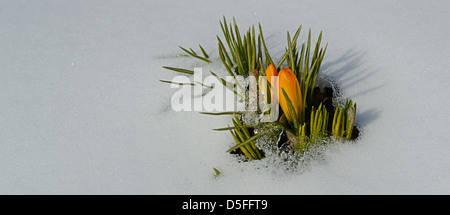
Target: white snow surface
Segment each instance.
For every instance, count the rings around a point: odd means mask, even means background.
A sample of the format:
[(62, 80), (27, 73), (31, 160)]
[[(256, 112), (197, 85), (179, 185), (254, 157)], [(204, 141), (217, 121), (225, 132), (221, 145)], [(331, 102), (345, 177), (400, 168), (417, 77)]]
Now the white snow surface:
[[(449, 130), (450, 30), (450, 1), (387, 0), (375, 1), (346, 0), (292, 1), (234, 1), (54, 0), (2, 0), (0, 8), (0, 194), (450, 194), (450, 134)], [(313, 161), (296, 171), (286, 171), (270, 160), (238, 163), (235, 157), (225, 152), (234, 142), (229, 133), (210, 130), (231, 124), (231, 117), (202, 115), (197, 112), (176, 112), (171, 109), (171, 97), (177, 90), (157, 80), (170, 80), (178, 74), (161, 67), (166, 66), (189, 68), (199, 67), (210, 68), (222, 75), (226, 75), (218, 60), (216, 35), (222, 35), (219, 22), (224, 14), (230, 21), (234, 15), (242, 31), (249, 26), (261, 22), (269, 49), (274, 59), (279, 60), (286, 44), (286, 31), (293, 33), (302, 24), (301, 42), (306, 40), (307, 31), (311, 27), (313, 39), (323, 30), (323, 43), (329, 43), (321, 73), (339, 83), (344, 98), (349, 97), (358, 103), (357, 124), (363, 129), (360, 139), (354, 143), (334, 144), (327, 148), (322, 159)], [(199, 43), (214, 57), (211, 65), (189, 58), (175, 57), (183, 52), (177, 46), (197, 48)], [(214, 177), (213, 166), (222, 172), (221, 177)]]

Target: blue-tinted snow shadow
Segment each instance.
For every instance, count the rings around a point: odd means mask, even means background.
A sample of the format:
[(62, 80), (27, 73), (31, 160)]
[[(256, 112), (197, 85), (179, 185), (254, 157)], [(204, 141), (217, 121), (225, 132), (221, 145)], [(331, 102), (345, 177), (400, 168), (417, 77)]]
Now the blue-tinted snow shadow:
[[(375, 69), (364, 66), (364, 61), (365, 53), (361, 51), (357, 51), (355, 48), (351, 48), (334, 60), (324, 62), (321, 68), (321, 73), (330, 78), (335, 82), (337, 90), (341, 90), (340, 84), (345, 83), (346, 86), (351, 86), (357, 83), (363, 82), (371, 83), (373, 75), (377, 73), (380, 69)], [(361, 112), (357, 113), (357, 124), (360, 128), (375, 121), (382, 114), (382, 110), (376, 107), (371, 107)], [(349, 95), (349, 99), (353, 99), (359, 97), (369, 96), (376, 91), (386, 85), (386, 83), (378, 83), (374, 86), (368, 84), (366, 88), (359, 91), (353, 94)], [(335, 93), (339, 96), (340, 92)], [(378, 78), (377, 81), (381, 81)]]
[(374, 121), (378, 118), (379, 118), (382, 112), (380, 109), (374, 108), (370, 108), (360, 113), (357, 113), (357, 126), (361, 128), (368, 124), (372, 123)]
[[(355, 84), (360, 82), (369, 81), (370, 77), (377, 73), (380, 70), (376, 69), (369, 69), (363, 65), (365, 54), (361, 51), (356, 51), (355, 48), (351, 48), (335, 60), (331, 61), (326, 61), (322, 64), (321, 69), (322, 74), (333, 77), (337, 82), (341, 83), (345, 83), (346, 86), (351, 86)], [(364, 95), (380, 88), (385, 85), (385, 83), (381, 83), (376, 86), (363, 90), (352, 96), (353, 97), (360, 95)]]

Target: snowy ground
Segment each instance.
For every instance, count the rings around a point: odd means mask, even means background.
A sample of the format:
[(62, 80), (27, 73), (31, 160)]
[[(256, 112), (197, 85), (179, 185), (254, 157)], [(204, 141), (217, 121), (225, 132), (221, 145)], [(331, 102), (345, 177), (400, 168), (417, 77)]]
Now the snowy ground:
[[(450, 73), (450, 27), (450, 1), (245, 1), (133, 1), (2, 0), (0, 8), (0, 194), (450, 194), (450, 142), (448, 100)], [(160, 68), (164, 66), (192, 67), (204, 65), (195, 60), (173, 57), (181, 53), (178, 45), (195, 48), (199, 43), (213, 56), (217, 56), (216, 35), (221, 35), (219, 21), (223, 15), (236, 18), (241, 28), (261, 22), (271, 54), (279, 58), (286, 44), (286, 30), (293, 32), (303, 23), (301, 42), (305, 40), (307, 29), (311, 27), (314, 39), (323, 29), (323, 41), (329, 44), (322, 72), (340, 83), (344, 97), (349, 97), (358, 103), (357, 123), (363, 127), (362, 139), (354, 144), (337, 144), (327, 149), (324, 160), (316, 161), (296, 172), (281, 171), (277, 166), (262, 168), (268, 161), (238, 164), (234, 158), (225, 152), (233, 141), (228, 133), (211, 131), (230, 123), (229, 117), (206, 116), (193, 112), (173, 112), (170, 107), (170, 99), (175, 90), (157, 80), (169, 80), (177, 74)], [(224, 173), (220, 178), (214, 178), (213, 166)]]

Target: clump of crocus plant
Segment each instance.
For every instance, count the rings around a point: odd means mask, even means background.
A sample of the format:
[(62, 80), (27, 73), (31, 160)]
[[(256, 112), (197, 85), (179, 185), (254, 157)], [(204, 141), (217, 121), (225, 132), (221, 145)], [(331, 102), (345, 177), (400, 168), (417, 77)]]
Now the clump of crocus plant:
[[(245, 99), (245, 94), (249, 89), (244, 87), (236, 80), (236, 76), (266, 76), (267, 82), (263, 81), (257, 82), (259, 91), (265, 98), (265, 103), (278, 102), (282, 112), (275, 119), (269, 122), (261, 120), (258, 124), (249, 125), (245, 123), (242, 117), (246, 112), (205, 113), (203, 114), (222, 115), (229, 114), (234, 115), (231, 126), (214, 130), (229, 130), (236, 144), (226, 152), (234, 152), (239, 149), (243, 155), (252, 161), (264, 158), (264, 152), (256, 146), (255, 140), (279, 130), (286, 136), (291, 150), (300, 153), (307, 151), (310, 145), (326, 142), (320, 140), (327, 139), (350, 140), (356, 138), (352, 133), (355, 127), (356, 105), (352, 100), (347, 100), (344, 106), (339, 105), (335, 98), (334, 107), (326, 107), (325, 102), (330, 106), (332, 98), (325, 98), (319, 99), (315, 96), (316, 84), (327, 47), (321, 47), (322, 31), (313, 47), (311, 43), (311, 30), (309, 30), (307, 41), (302, 44), (300, 49), (297, 48), (297, 42), (302, 26), (300, 26), (292, 38), (287, 31), (287, 45), (285, 53), (277, 64), (274, 63), (267, 49), (263, 34), (261, 25), (259, 25), (259, 34), (256, 34), (254, 25), (242, 36), (233, 17), (233, 24), (227, 22), (225, 18), (220, 23), (224, 38), (217, 37), (219, 57), (229, 75), (233, 78), (233, 83), (240, 91), (234, 88), (230, 88), (229, 82), (210, 71), (220, 82), (237, 95)], [(199, 46), (202, 54), (201, 56), (191, 49), (180, 48), (189, 55), (208, 63), (212, 63), (202, 46)], [(193, 74), (195, 71), (171, 67), (163, 68), (186, 74)], [(179, 84), (168, 81), (161, 81), (166, 83)], [(276, 111), (280, 110), (275, 106)], [(254, 131), (259, 128), (258, 132)]]

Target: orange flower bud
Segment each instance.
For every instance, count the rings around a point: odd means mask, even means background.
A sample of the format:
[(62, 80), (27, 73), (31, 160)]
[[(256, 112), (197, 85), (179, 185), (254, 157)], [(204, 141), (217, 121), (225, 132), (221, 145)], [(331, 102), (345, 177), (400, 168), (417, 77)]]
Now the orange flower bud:
[[(276, 83), (272, 83), (272, 77), (274, 76), (278, 76), (278, 73), (276, 67), (272, 64), (270, 64), (266, 69), (265, 71), (267, 80), (272, 86), (272, 88), (276, 89), (278, 88), (277, 86), (278, 84)], [(266, 88), (266, 84), (262, 82), (261, 83), (261, 89), (264, 94), (266, 94), (267, 90), (264, 88)], [(276, 98), (273, 92), (272, 91), (271, 87), (269, 87), (270, 92), (272, 96), (271, 97), (273, 102), (274, 98), (275, 100)]]
[[(278, 73), (276, 67), (272, 64), (270, 64), (266, 69), (265, 71), (266, 75), (266, 76), (268, 80), (271, 85), (273, 84), (271, 78), (273, 76), (278, 76)], [(276, 89), (274, 85), (273, 87)]]
[[(280, 104), (282, 109), (285, 114), (287, 119), (292, 122), (292, 118), (291, 113), (289, 109), (287, 101), (283, 93), (282, 92), (282, 88), (285, 91), (295, 110), (295, 112), (298, 116), (298, 101), (299, 98), (300, 108), (302, 111), (302, 97), (299, 83), (296, 76), (295, 75), (289, 68), (285, 68), (280, 71), (278, 75), (279, 77), (279, 88)], [(298, 91), (299, 95), (296, 95)], [(297, 92), (297, 88), (298, 86), (298, 90)]]

